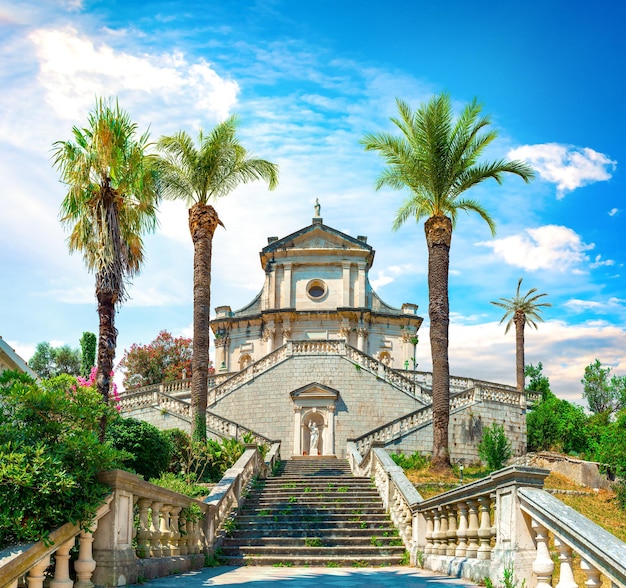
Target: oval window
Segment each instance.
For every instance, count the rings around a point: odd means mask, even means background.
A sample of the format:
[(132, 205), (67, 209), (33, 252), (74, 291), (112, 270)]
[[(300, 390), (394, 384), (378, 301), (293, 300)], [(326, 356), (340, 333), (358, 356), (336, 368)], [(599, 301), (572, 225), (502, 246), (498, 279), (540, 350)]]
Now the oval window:
[(310, 298), (314, 300), (319, 300), (324, 297), (327, 291), (326, 285), (323, 281), (319, 280), (312, 280), (307, 286), (307, 293)]

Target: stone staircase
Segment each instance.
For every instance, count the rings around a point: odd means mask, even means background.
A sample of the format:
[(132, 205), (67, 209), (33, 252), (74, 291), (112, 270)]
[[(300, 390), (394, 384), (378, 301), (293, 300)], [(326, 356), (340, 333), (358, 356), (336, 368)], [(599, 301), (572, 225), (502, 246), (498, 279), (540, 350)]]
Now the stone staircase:
[(223, 542), (221, 560), (227, 565), (326, 566), (381, 566), (402, 564), (404, 560), (405, 549), (386, 513), (377, 491), (372, 485), (370, 479), (352, 476), (347, 461), (324, 457), (293, 458), (282, 463), (278, 475), (258, 482), (252, 488)]

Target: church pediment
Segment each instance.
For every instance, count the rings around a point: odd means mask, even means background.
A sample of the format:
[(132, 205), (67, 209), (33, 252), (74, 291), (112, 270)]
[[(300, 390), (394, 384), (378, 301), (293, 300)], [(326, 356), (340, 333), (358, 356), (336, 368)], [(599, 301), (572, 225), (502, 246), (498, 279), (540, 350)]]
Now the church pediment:
[(290, 393), (292, 400), (301, 402), (314, 400), (319, 401), (334, 402), (339, 398), (339, 393), (337, 390), (321, 384), (313, 382)]

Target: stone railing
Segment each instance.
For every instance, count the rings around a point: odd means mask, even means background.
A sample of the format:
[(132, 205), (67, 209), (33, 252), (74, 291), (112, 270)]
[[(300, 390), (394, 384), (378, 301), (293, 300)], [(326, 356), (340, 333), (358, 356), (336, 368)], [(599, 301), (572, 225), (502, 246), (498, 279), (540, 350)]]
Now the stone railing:
[(521, 510), (529, 516), (537, 547), (537, 552), (532, 567), (539, 588), (547, 588), (552, 585), (552, 578), (555, 567), (548, 547), (549, 533), (553, 536), (560, 564), (559, 587), (575, 587), (572, 565), (573, 552), (579, 555), (581, 568), (586, 575), (585, 587), (593, 588), (602, 586), (601, 574), (610, 580), (613, 586), (626, 586), (626, 545), (579, 513), (544, 491), (531, 488), (520, 488), (518, 494)]
[(260, 445), (266, 444), (271, 445), (274, 441), (250, 429), (211, 412), (207, 410), (206, 419), (207, 429), (224, 438), (229, 438), (236, 439), (243, 442), (253, 442)]
[(513, 573), (515, 583), (544, 588), (552, 587), (552, 575), (555, 567), (548, 548), (549, 534), (553, 534), (560, 564), (559, 588), (576, 588), (572, 571), (572, 551), (580, 556), (581, 568), (586, 574), (585, 587), (600, 588), (602, 575), (616, 588), (626, 586), (626, 545), (542, 489), (543, 481), (550, 471), (520, 466), (512, 466), (495, 472), (483, 479), (428, 499), (424, 500), (382, 448), (374, 447), (362, 458), (355, 444), (348, 442), (347, 454), (354, 474), (371, 476), (405, 545), (411, 554), (411, 561), (433, 571), (472, 580), (476, 582), (489, 578), (495, 583), (501, 581), (506, 571)]
[(349, 345), (345, 345), (347, 358), (357, 365), (375, 375), (398, 389), (415, 398), (426, 406), (432, 402), (432, 395), (429, 390), (424, 390), (416, 381), (412, 380), (396, 370), (389, 367), (385, 364)]
[[(409, 434), (414, 431), (432, 422), (432, 405), (419, 409), (383, 425), (364, 434), (357, 438), (352, 440), (361, 454), (365, 454), (372, 445), (378, 442), (386, 445)], [(465, 407), (476, 403), (475, 397), (477, 392), (473, 389), (454, 395), (450, 401), (450, 412), (452, 413)]]
[[(49, 584), (51, 588), (91, 588), (95, 585), (110, 588), (137, 583), (141, 578), (148, 579), (203, 567), (205, 555), (211, 552), (220, 538), (220, 528), (231, 513), (232, 509), (240, 504), (250, 481), (257, 475), (263, 476), (272, 471), (275, 462), (279, 457), (279, 445), (273, 445), (264, 462), (256, 446), (248, 446), (242, 456), (213, 489), (208, 498), (202, 502), (149, 483), (137, 476), (120, 470), (105, 471), (99, 475), (99, 480), (109, 486), (112, 492), (91, 523), (86, 528), (69, 523), (52, 532), (49, 541), (8, 549), (0, 553), (0, 588), (16, 588), (22, 577), (26, 576), (29, 588), (42, 588), (52, 554), (55, 561), (52, 579)], [(70, 553), (77, 541), (79, 545), (78, 557), (74, 564), (75, 580), (70, 577), (69, 565)]]
[(355, 475), (371, 477), (382, 499), (385, 508), (398, 531), (399, 535), (408, 551), (412, 554), (415, 534), (414, 524), (416, 520), (413, 513), (417, 505), (422, 501), (422, 497), (406, 477), (403, 470), (393, 462), (386, 450), (380, 447), (375, 447), (362, 458), (354, 443), (348, 442), (347, 452), (352, 471)]

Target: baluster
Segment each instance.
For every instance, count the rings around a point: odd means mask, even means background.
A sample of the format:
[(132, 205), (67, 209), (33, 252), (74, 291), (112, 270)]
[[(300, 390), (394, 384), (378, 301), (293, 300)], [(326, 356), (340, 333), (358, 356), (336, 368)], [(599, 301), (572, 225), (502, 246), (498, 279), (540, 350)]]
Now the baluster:
[(577, 588), (577, 585), (574, 579), (572, 564), (572, 550), (566, 543), (555, 537), (555, 545), (559, 553), (560, 569), (560, 574), (559, 581), (555, 588)]
[(486, 560), (490, 559), (491, 553), (491, 548), (490, 543), (492, 531), (490, 515), (491, 499), (489, 496), (482, 496), (478, 498), (480, 506), (480, 526), (478, 530), (478, 535), (480, 542), (480, 546), (477, 551), (477, 558), (481, 560)]
[(179, 555), (188, 555), (187, 530), (187, 524), (186, 513), (184, 510), (180, 513), (179, 520)]
[(183, 507), (172, 507), (170, 513), (170, 554), (173, 556), (177, 556), (181, 554), (180, 550), (179, 543), (181, 536), (179, 529), (179, 514)]
[(162, 507), (162, 502), (154, 501), (151, 505), (151, 525), (150, 529), (151, 533), (150, 540), (150, 557), (161, 557), (160, 532), (160, 525), (159, 514)]
[(447, 549), (447, 542), (448, 520), (447, 515), (444, 509), (440, 506), (439, 515), (440, 525), (438, 537), (439, 537), (438, 550), (438, 555), (446, 555)]
[(45, 572), (47, 568), (50, 564), (50, 556), (46, 555), (43, 559), (36, 563), (30, 570), (27, 577), (28, 588), (43, 588), (43, 584), (45, 577)]
[(79, 552), (77, 560), (74, 564), (77, 580), (73, 588), (93, 588), (94, 584), (90, 581), (96, 566), (96, 562), (93, 558), (93, 533), (97, 530), (98, 522), (94, 521), (91, 525), (91, 531), (81, 531), (79, 538)]
[(171, 534), (170, 527), (170, 511), (173, 506), (166, 504), (162, 506), (160, 514), (160, 538), (161, 556), (166, 557), (171, 554), (169, 542)]
[(548, 533), (547, 529), (533, 519), (531, 525), (536, 537), (537, 550), (536, 558), (533, 563), (532, 568), (537, 578), (536, 588), (551, 588), (551, 579), (554, 568), (554, 564), (550, 556), (548, 545)]
[(55, 573), (54, 577), (50, 582), (50, 588), (72, 588), (74, 583), (70, 578), (69, 571), (69, 561), (70, 557), (69, 553), (75, 543), (75, 537), (69, 540), (58, 548), (55, 554)]
[(187, 540), (188, 554), (194, 554), (198, 552), (195, 551), (194, 536), (194, 525), (193, 521), (188, 519), (186, 522)]
[(467, 544), (468, 518), (468, 508), (466, 502), (460, 502), (457, 506), (459, 513), (459, 524), (457, 532), (458, 542), (454, 555), (457, 557), (466, 557)]
[(587, 579), (585, 583), (585, 588), (599, 588), (603, 585), (600, 576), (600, 572), (589, 562), (585, 559), (581, 558), (581, 569), (586, 575)]
[(434, 553), (433, 534), (434, 530), (433, 511), (425, 511), (424, 515), (426, 522), (426, 531), (425, 536), (426, 544), (424, 550), (424, 554), (430, 554)]
[(466, 549), (466, 557), (471, 558), (476, 558), (478, 550), (478, 531), (479, 527), (478, 520), (478, 503), (474, 500), (467, 501), (469, 517), (468, 518), (468, 530), (467, 528), (468, 545)]
[(439, 552), (440, 538), (440, 512), (437, 510), (433, 510), (433, 523), (434, 521), (433, 531), (432, 535), (433, 545), (431, 553), (436, 556)]
[(147, 498), (138, 498), (139, 520), (139, 529), (137, 533), (137, 556), (140, 558), (147, 558), (150, 554), (150, 544), (151, 534), (148, 510), (151, 504), (151, 500)]
[(448, 525), (447, 538), (448, 544), (446, 552), (446, 555), (451, 556), (455, 555), (457, 546), (456, 542), (457, 534), (457, 515), (455, 505), (451, 505), (447, 507), (448, 521)]

